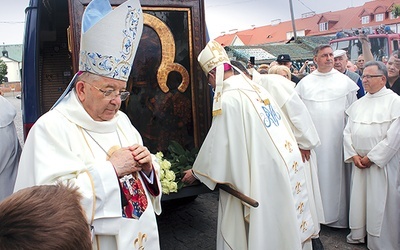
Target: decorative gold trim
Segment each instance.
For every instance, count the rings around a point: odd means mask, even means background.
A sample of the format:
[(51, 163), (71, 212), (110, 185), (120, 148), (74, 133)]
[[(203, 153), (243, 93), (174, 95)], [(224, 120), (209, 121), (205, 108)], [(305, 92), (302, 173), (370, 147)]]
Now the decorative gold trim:
[(294, 152), (293, 151), (292, 145), (290, 141), (286, 141), (284, 146), (289, 152), (290, 153)]
[(142, 245), (147, 241), (147, 235), (141, 232), (140, 233), (139, 231), (138, 236), (134, 241), (134, 245), (135, 249), (143, 250), (146, 248)]
[(293, 171), (296, 173), (298, 172), (298, 162), (295, 161), (292, 166)]

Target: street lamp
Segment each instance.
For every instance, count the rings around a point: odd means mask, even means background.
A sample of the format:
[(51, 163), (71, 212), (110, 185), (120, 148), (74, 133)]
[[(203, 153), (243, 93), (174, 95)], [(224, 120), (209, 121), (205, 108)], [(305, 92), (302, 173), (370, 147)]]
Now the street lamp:
[(297, 34), (295, 24), (295, 22), (293, 8), (292, 0), (289, 0), (290, 7), (291, 17), (292, 25), (294, 36), (294, 40), (297, 40)]

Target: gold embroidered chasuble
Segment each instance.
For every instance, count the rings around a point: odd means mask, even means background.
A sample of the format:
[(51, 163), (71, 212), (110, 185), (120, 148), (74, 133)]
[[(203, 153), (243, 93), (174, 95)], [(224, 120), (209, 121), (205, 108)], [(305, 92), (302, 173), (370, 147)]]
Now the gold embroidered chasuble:
[[(259, 86), (259, 89), (250, 87), (241, 75), (225, 79), (221, 98), (222, 104), (222, 114), (215, 117), (209, 132), (201, 148), (193, 168), (196, 174), (209, 188), (214, 189), (217, 183), (226, 183), (243, 193), (257, 200), (260, 204), (258, 208), (252, 208), (221, 190), (220, 192), (217, 245), (217, 249), (261, 249), (267, 246), (272, 249), (302, 249), (302, 245), (314, 232), (314, 228), (310, 213), (303, 166), (300, 153), (293, 135), (286, 120), (281, 114), (281, 110), (266, 90)], [(262, 100), (261, 96), (266, 96), (268, 101)]]

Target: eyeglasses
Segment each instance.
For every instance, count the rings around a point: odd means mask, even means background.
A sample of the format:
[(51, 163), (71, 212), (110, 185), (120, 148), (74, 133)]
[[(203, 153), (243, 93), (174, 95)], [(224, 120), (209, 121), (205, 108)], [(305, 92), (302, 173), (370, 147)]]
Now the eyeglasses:
[(369, 80), (370, 79), (376, 77), (381, 77), (384, 75), (380, 74), (378, 75), (362, 75), (360, 78), (363, 80), (365, 78)]
[(99, 91), (103, 93), (104, 97), (108, 100), (112, 100), (120, 96), (121, 101), (124, 101), (129, 97), (130, 93), (131, 92), (125, 91), (118, 92), (115, 90), (103, 90), (99, 88), (88, 82), (84, 82), (86, 83), (93, 87)]

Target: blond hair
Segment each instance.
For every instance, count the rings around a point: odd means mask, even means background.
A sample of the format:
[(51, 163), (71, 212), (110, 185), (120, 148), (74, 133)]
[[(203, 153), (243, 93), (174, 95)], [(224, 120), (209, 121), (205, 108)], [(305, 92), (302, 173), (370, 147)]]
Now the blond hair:
[(291, 80), (291, 73), (289, 68), (283, 65), (275, 65), (271, 67), (270, 67), (268, 71), (268, 74), (277, 74), (281, 75), (285, 77), (281, 72), (284, 72), (286, 76), (287, 74), (287, 79)]

